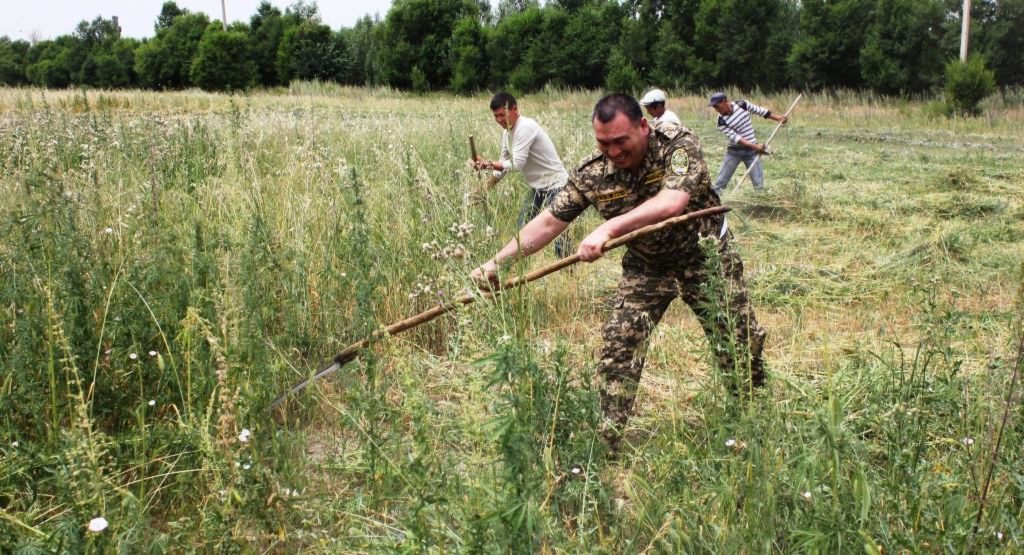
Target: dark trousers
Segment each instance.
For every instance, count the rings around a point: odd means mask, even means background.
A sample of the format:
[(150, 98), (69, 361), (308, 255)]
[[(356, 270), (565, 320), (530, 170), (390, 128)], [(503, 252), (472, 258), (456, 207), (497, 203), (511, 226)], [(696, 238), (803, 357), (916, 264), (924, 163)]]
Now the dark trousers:
[[(521, 228), (538, 215), (553, 199), (557, 193), (561, 191), (561, 187), (544, 191), (539, 191), (532, 188), (524, 201), (518, 220), (518, 227)], [(574, 253), (574, 246), (565, 231), (554, 240), (554, 247), (556, 254), (559, 258), (563, 258)]]

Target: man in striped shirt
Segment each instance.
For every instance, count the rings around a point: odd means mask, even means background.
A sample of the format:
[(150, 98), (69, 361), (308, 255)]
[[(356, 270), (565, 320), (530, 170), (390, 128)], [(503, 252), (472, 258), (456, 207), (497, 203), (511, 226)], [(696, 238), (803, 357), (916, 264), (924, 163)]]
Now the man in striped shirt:
[(785, 116), (775, 115), (769, 110), (744, 100), (730, 102), (724, 92), (716, 92), (711, 96), (709, 106), (713, 107), (720, 115), (717, 122), (719, 130), (723, 132), (730, 141), (713, 189), (720, 197), (728, 183), (741, 161), (749, 168), (754, 165), (750, 173), (751, 181), (758, 190), (764, 187), (764, 179), (761, 164), (755, 164), (758, 155), (766, 155), (770, 154), (766, 146), (757, 143), (751, 120), (751, 113), (785, 124), (789, 119)]

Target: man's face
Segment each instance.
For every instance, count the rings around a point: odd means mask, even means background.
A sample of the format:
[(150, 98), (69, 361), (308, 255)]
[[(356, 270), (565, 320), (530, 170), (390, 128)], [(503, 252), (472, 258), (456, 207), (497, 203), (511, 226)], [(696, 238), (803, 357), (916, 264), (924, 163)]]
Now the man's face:
[(632, 123), (624, 113), (619, 112), (608, 123), (603, 123), (597, 118), (593, 118), (593, 126), (598, 149), (611, 160), (616, 167), (629, 170), (639, 168), (644, 158), (648, 145), (648, 136), (650, 129), (646, 119), (642, 119), (637, 123)]
[(517, 106), (506, 107), (502, 106), (497, 109), (492, 111), (495, 121), (504, 129), (509, 129), (514, 126), (519, 116)]
[(727, 98), (717, 103), (712, 106), (720, 115), (729, 115), (731, 112), (731, 107)]
[(656, 118), (660, 117), (664, 114), (665, 110), (665, 105), (662, 103), (653, 103), (645, 107), (647, 112), (651, 117)]

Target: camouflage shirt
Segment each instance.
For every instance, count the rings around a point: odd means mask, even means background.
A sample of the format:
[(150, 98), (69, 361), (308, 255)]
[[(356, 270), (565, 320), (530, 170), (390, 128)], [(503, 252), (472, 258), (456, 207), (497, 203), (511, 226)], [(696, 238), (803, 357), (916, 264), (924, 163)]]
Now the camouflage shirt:
[[(591, 205), (607, 220), (632, 210), (665, 189), (688, 192), (690, 198), (684, 212), (688, 213), (720, 205), (719, 197), (711, 191), (711, 182), (698, 137), (686, 128), (669, 123), (659, 123), (649, 134), (648, 149), (637, 173), (617, 168), (605, 155), (597, 152), (584, 159), (571, 174), (567, 184), (548, 206), (553, 216), (564, 222), (572, 221)], [(719, 215), (665, 228), (627, 244), (628, 251), (650, 265), (669, 266), (690, 260), (698, 250), (697, 242), (700, 235), (717, 237), (722, 230), (723, 216)]]

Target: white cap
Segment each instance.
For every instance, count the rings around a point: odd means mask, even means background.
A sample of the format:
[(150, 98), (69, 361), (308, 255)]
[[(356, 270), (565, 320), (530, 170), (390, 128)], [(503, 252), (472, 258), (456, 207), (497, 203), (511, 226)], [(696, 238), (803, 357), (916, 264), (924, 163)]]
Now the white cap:
[(656, 88), (649, 91), (644, 96), (640, 101), (641, 104), (645, 106), (649, 105), (653, 103), (664, 102), (666, 101), (666, 97), (665, 92), (661, 90)]

